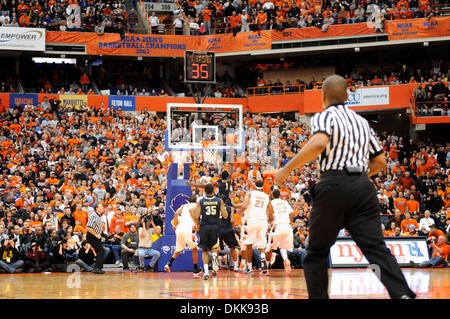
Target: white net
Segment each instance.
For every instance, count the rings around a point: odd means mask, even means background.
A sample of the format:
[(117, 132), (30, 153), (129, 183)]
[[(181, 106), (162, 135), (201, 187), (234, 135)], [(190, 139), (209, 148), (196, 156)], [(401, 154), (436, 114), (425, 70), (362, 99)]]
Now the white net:
[(208, 141), (204, 140), (206, 141), (202, 141), (202, 153), (203, 161), (207, 162), (208, 163), (217, 163), (219, 160), (218, 151), (216, 147), (218, 146), (219, 142), (213, 141)]

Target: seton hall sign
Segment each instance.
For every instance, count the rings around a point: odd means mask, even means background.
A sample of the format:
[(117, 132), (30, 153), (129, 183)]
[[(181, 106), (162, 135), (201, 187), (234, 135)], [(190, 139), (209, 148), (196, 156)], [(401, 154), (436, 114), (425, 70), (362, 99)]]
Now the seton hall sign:
[[(386, 245), (401, 266), (409, 265), (411, 260), (412, 262), (419, 263), (429, 259), (428, 247), (426, 241), (426, 237), (386, 237), (385, 239)], [(361, 250), (351, 238), (339, 238), (331, 248), (330, 254), (332, 267), (358, 267), (367, 266), (370, 264)]]

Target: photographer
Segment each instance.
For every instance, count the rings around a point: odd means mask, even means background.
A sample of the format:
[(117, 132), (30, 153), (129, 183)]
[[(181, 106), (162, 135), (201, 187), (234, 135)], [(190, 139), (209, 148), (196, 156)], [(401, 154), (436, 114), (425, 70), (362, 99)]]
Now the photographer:
[(155, 267), (160, 257), (160, 253), (152, 248), (152, 232), (151, 226), (154, 230), (156, 227), (153, 221), (153, 215), (146, 215), (141, 219), (139, 229), (139, 247), (138, 251), (139, 261), (139, 271), (144, 271), (145, 265), (144, 263), (146, 254), (151, 257), (150, 262), (147, 269), (149, 271), (155, 271)]
[(52, 256), (52, 270), (55, 272), (66, 272), (67, 268), (66, 259), (64, 252), (63, 246), (66, 241), (66, 240), (60, 237), (57, 240), (56, 245), (53, 246)]
[(155, 205), (152, 209), (153, 219), (154, 224), (157, 226), (161, 226), (161, 227), (163, 230), (164, 222), (160, 215), (160, 209), (156, 206)]
[(67, 233), (64, 238), (62, 248), (60, 245), (60, 251), (63, 250), (63, 254), (65, 257), (66, 262), (70, 263), (71, 262), (75, 262), (78, 258), (77, 250), (78, 248), (75, 242), (74, 242), (70, 233)]
[(93, 271), (95, 263), (96, 253), (92, 246), (84, 240), (81, 244), (81, 248), (79, 249), (78, 256), (79, 257), (76, 261), (76, 264), (84, 269), (89, 272)]
[(450, 247), (446, 243), (446, 236), (439, 236), (437, 240), (433, 237), (429, 238), (427, 241), (433, 250), (432, 256), (429, 261), (422, 262), (419, 266), (421, 268), (425, 268), (433, 266), (434, 267), (448, 267), (447, 261), (447, 257), (450, 252)]
[(24, 272), (33, 273), (39, 273), (50, 268), (50, 262), (45, 253), (42, 249), (40, 244), (35, 241), (31, 242), (31, 248), (29, 252), (28, 250), (27, 256), (25, 260), (24, 267)]
[(8, 239), (2, 240), (2, 245), (0, 248), (0, 268), (10, 273), (14, 273), (18, 269), (23, 266), (24, 262), (21, 258), (19, 251), (15, 248), (16, 242), (11, 235)]
[(44, 251), (47, 255), (47, 256), (52, 257), (53, 255), (54, 248), (57, 247), (58, 243), (57, 242), (58, 238), (56, 229), (52, 229), (49, 233), (49, 237), (47, 238), (42, 246)]
[(429, 227), (430, 230), (428, 234), (428, 239), (434, 240), (434, 241), (441, 236), (445, 236), (445, 233), (437, 228), (436, 224), (431, 224)]
[(130, 270), (129, 268), (128, 261), (129, 257), (134, 256), (134, 255), (137, 251), (139, 246), (139, 236), (137, 231), (137, 227), (134, 223), (129, 226), (130, 231), (124, 235), (121, 241), (122, 251), (121, 250), (121, 255), (123, 266), (123, 270), (127, 270), (126, 271)]

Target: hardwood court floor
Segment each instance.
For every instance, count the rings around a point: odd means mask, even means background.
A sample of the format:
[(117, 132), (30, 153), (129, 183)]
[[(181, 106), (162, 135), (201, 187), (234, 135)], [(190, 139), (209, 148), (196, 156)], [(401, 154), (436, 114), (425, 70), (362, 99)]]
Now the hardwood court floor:
[[(0, 299), (152, 299), (307, 299), (307, 294), (303, 270), (295, 269), (288, 275), (281, 270), (271, 270), (269, 277), (255, 274), (251, 276), (227, 271), (220, 271), (216, 277), (212, 277), (207, 281), (192, 277), (192, 273), (187, 272), (157, 273), (134, 273), (118, 271), (108, 271), (103, 275), (97, 275), (90, 273), (73, 274), (63, 273), (41, 274), (0, 274)], [(364, 269), (332, 269), (330, 273), (330, 297), (338, 299), (385, 299), (389, 297), (386, 291), (374, 274)], [(450, 269), (407, 269), (402, 270), (407, 280), (419, 299), (450, 299)]]

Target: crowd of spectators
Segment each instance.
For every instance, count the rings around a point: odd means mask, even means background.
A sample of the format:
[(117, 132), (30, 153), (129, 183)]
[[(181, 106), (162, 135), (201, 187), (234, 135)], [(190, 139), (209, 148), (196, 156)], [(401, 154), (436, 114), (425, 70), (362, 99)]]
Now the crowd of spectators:
[(382, 31), (384, 21), (389, 20), (428, 17), (441, 15), (439, 8), (434, 9), (429, 0), (378, 0), (374, 1), (358, 0), (328, 0), (324, 1), (292, 0), (275, 0), (271, 1), (255, 0), (198, 0), (192, 1), (184, 0), (179, 2), (179, 7), (176, 12), (177, 16), (174, 23), (176, 34), (181, 34), (183, 25), (188, 28), (191, 35), (203, 35), (212, 34), (245, 32), (272, 29), (281, 31), (288, 28), (320, 27), (325, 33), (329, 25), (340, 24), (349, 24), (363, 22), (374, 22), (374, 26), (378, 31)]
[[(349, 85), (358, 87), (367, 86), (410, 84), (418, 84), (418, 87), (425, 89), (426, 86), (427, 88), (422, 97), (419, 93), (423, 91), (417, 91), (417, 101), (425, 101), (425, 99), (434, 100), (442, 100), (450, 94), (448, 84), (450, 77), (450, 68), (445, 69), (445, 65), (441, 63), (436, 63), (434, 67), (422, 68), (419, 66), (413, 66), (403, 65), (397, 69), (394, 67), (389, 71), (384, 70), (376, 72), (365, 71), (357, 65), (351, 73), (343, 74)], [(258, 76), (254, 87), (263, 86), (267, 86), (274, 87), (273, 90), (281, 89), (285, 86), (302, 86), (306, 89), (320, 88), (323, 79), (319, 80), (313, 79), (308, 82), (297, 79), (295, 83), (288, 81), (283, 82), (280, 78), (273, 82), (270, 80), (265, 81), (263, 76)]]
[(17, 82), (13, 66), (9, 63), (7, 63), (11, 60), (5, 60), (5, 64), (3, 66), (2, 74), (0, 80), (0, 93), (7, 93), (11, 92), (13, 93), (17, 91)]
[[(36, 27), (45, 28), (51, 31), (79, 31), (84, 32), (111, 33), (111, 32), (124, 34), (127, 29), (128, 17), (123, 0), (102, 0), (93, 2), (80, 0), (61, 1), (23, 0), (2, 0), (0, 3), (0, 25), (16, 25), (22, 27)], [(131, 23), (135, 20), (134, 14)]]
[(12, 93), (16, 92), (16, 82), (13, 76), (7, 76), (5, 80), (1, 81), (0, 86), (0, 92), (3, 93)]
[(22, 67), (27, 70), (27, 76), (22, 78), (21, 80), (27, 92), (43, 93), (50, 94), (94, 94), (91, 78), (88, 74), (87, 68), (82, 67), (71, 64), (67, 64), (63, 62), (63, 63), (57, 66), (52, 63), (33, 64), (33, 65), (26, 64)]
[[(60, 105), (59, 101), (46, 99), (39, 105), (34, 107), (14, 108), (0, 115), (0, 145), (2, 159), (0, 183), (0, 211), (1, 237), (6, 240), (1, 244), (9, 253), (0, 255), (7, 266), (2, 269), (13, 273), (18, 268), (28, 271), (64, 271), (70, 263), (82, 264), (79, 260), (83, 253), (94, 252), (84, 244), (87, 218), (95, 202), (101, 201), (106, 207), (106, 217), (105, 244), (117, 245), (116, 226), (120, 226), (118, 236), (129, 231), (128, 222), (136, 222), (140, 215), (148, 211), (155, 215), (154, 221), (156, 226), (163, 227), (165, 194), (165, 175), (169, 161), (162, 149), (162, 134), (165, 121), (151, 115), (126, 116), (120, 111), (81, 110)], [(32, 261), (41, 267), (25, 268), (26, 261)], [(110, 258), (117, 256), (117, 249), (111, 246)], [(29, 257), (32, 252), (37, 256)], [(113, 262), (119, 261), (114, 257)]]
[(216, 79), (217, 83), (212, 85), (211, 87), (201, 87), (199, 88), (194, 86), (191, 91), (188, 86), (183, 79), (183, 75), (179, 75), (178, 77), (172, 77), (169, 82), (172, 89), (177, 95), (182, 95), (191, 97), (195, 95), (197, 97), (199, 94), (199, 90), (202, 97), (204, 96), (216, 98), (241, 98), (246, 96), (246, 94), (240, 87), (237, 83), (235, 79), (226, 71), (223, 75), (217, 75)]
[[(0, 114), (0, 156), (2, 156), (0, 182), (0, 235), (2, 239), (0, 267), (6, 272), (27, 271), (33, 272), (66, 271), (69, 264), (76, 264), (89, 271), (95, 257), (93, 250), (85, 243), (86, 223), (95, 203), (101, 202), (106, 210), (105, 219), (104, 243), (107, 248), (108, 262), (120, 264), (127, 270), (128, 256), (138, 258), (135, 247), (122, 246), (122, 237), (136, 229), (131, 225), (138, 223), (141, 215), (152, 213), (156, 240), (164, 233), (167, 174), (174, 155), (164, 149), (164, 130), (166, 126), (164, 114), (150, 114), (145, 112), (126, 114), (119, 109), (105, 108), (70, 108), (53, 99), (34, 107), (14, 108)], [(437, 144), (427, 140), (414, 140), (380, 131), (379, 136), (386, 154), (388, 167), (372, 179), (380, 199), (381, 221), (387, 235), (425, 235), (439, 244), (448, 232), (450, 223), (450, 144)], [(217, 179), (223, 169), (229, 169), (234, 190), (232, 196), (235, 202), (242, 201), (246, 192), (252, 188), (255, 179), (264, 179), (264, 192), (270, 192), (273, 185), (273, 169), (288, 161), (308, 140), (310, 132), (306, 124), (280, 116), (245, 113), (244, 119), (245, 131), (262, 128), (280, 130), (279, 146), (272, 138), (267, 139), (271, 153), (242, 153), (229, 163), (219, 161), (207, 162), (200, 157), (192, 156), (191, 180), (201, 181)], [(295, 170), (280, 191), (282, 197), (290, 202), (295, 212), (293, 228), (295, 248), (290, 256), (297, 266), (301, 265), (301, 257), (308, 234), (309, 213), (312, 199), (310, 191), (320, 177), (315, 162)], [(264, 139), (253, 136), (247, 140), (247, 147), (257, 148)], [(240, 224), (240, 212), (236, 210), (235, 221)]]
[[(183, 34), (183, 29), (188, 29), (190, 35), (202, 35), (224, 33), (233, 33), (273, 29), (280, 30), (287, 28), (320, 27), (325, 33), (329, 25), (374, 21), (376, 29), (383, 30), (383, 20), (388, 20), (440, 16), (439, 8), (434, 9), (430, 0), (334, 0), (319, 1), (295, 0), (275, 0), (271, 1), (255, 0), (198, 0), (192, 1), (184, 0), (179, 2), (173, 23), (175, 34)], [(136, 1), (132, 1), (132, 8), (128, 14), (123, 0), (104, 0), (93, 2), (82, 0), (72, 0), (63, 2), (35, 0), (2, 0), (0, 4), (0, 25), (17, 25), (23, 27), (40, 27), (50, 30), (107, 33), (118, 33), (122, 35), (126, 32), (140, 32), (136, 28), (139, 20), (136, 11)], [(152, 27), (152, 33), (158, 33), (157, 27), (160, 23), (153, 11), (149, 16), (149, 22)]]
[[(417, 115), (450, 115), (450, 108), (449, 104), (450, 92), (449, 82), (450, 76), (450, 69), (445, 69), (440, 63), (436, 63), (432, 68), (417, 68), (405, 65), (402, 65), (400, 69), (392, 72), (360, 72), (357, 67), (350, 74), (345, 74), (344, 77), (348, 82), (349, 90), (354, 91), (359, 87), (410, 84), (416, 85), (413, 91), (413, 95), (416, 105), (416, 111)], [(299, 92), (312, 89), (320, 89), (322, 81), (318, 81), (314, 79), (308, 82), (297, 79), (295, 83), (291, 83), (289, 80), (285, 81), (278, 79), (274, 83), (269, 78), (266, 82), (262, 76), (258, 76), (256, 83), (253, 87), (248, 88), (248, 95), (283, 94), (287, 94)]]
[(93, 70), (93, 77), (100, 91), (109, 90), (109, 94), (114, 95), (152, 96), (168, 96), (169, 94), (162, 86), (162, 81), (155, 79), (153, 71), (155, 64), (144, 64), (137, 62), (115, 63), (104, 61), (99, 67)]

